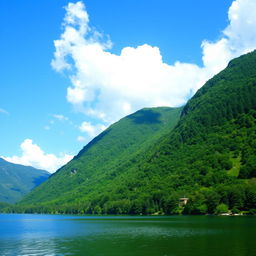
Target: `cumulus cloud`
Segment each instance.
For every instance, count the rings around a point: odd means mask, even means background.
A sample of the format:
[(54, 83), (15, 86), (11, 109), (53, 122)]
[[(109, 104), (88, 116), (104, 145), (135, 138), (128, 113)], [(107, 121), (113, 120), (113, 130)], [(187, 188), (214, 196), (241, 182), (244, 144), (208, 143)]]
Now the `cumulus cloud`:
[[(81, 132), (87, 133), (88, 136), (92, 138), (96, 136), (104, 130), (106, 129), (106, 126), (105, 126), (101, 124), (93, 125), (89, 122), (84, 121), (80, 126), (79, 128)], [(79, 141), (83, 141), (81, 139), (84, 137), (79, 136), (78, 139)]]
[[(54, 41), (55, 51), (52, 66), (56, 71), (67, 71), (69, 75), (71, 84), (67, 89), (67, 100), (74, 105), (76, 109), (95, 119), (98, 124), (109, 124), (128, 114), (143, 107), (166, 106), (178, 106), (183, 104), (203, 85), (205, 81), (224, 68), (231, 59), (256, 48), (256, 0), (237, 0), (232, 3), (228, 13), (229, 24), (223, 31), (219, 40), (215, 42), (203, 41), (201, 46), (203, 63), (202, 67), (192, 63), (183, 63), (178, 61), (171, 65), (163, 62), (161, 53), (158, 47), (146, 44), (135, 47), (124, 47), (119, 55), (111, 53), (111, 40), (104, 40), (104, 36), (99, 33), (89, 25), (89, 16), (83, 2), (69, 3), (67, 7), (63, 25), (64, 30), (59, 39)], [(79, 128), (91, 135), (96, 134), (95, 129), (91, 124), (86, 122)]]
[(256, 1), (252, 0), (237, 0), (232, 3), (229, 9), (228, 13), (229, 25), (223, 30), (223, 34), (221, 38), (216, 42), (210, 42), (206, 40), (202, 42), (203, 56), (203, 62), (207, 72), (210, 74), (214, 74), (218, 72), (222, 69), (226, 67), (227, 63), (232, 59), (246, 53), (250, 52), (256, 48), (256, 32), (255, 28), (256, 24)]
[(26, 139), (21, 143), (20, 147), (22, 151), (22, 155), (21, 156), (17, 156), (7, 157), (2, 156), (5, 160), (13, 163), (20, 164), (46, 170), (52, 173), (56, 171), (59, 168), (64, 165), (72, 159), (73, 157), (72, 155), (64, 154), (59, 155), (61, 156), (57, 156), (53, 154), (48, 154), (43, 151), (38, 145), (34, 144), (32, 140), (30, 139)]

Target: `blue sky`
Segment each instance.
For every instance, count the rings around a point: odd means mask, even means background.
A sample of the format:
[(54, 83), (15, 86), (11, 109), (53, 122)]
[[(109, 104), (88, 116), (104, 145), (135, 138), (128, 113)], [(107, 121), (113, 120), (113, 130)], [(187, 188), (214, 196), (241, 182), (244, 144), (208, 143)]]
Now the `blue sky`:
[(90, 139), (108, 126), (122, 117), (143, 107), (150, 107), (163, 105), (176, 106), (184, 104), (206, 80), (224, 68), (230, 59), (256, 48), (256, 38), (254, 30), (256, 23), (254, 16), (256, 6), (253, 0), (222, 1), (188, 0), (184, 1), (154, 0), (105, 1), (99, 0), (76, 1), (52, 0), (36, 1), (1, 0), (0, 5), (0, 45), (1, 57), (0, 66), (1, 74), (0, 89), (0, 138), (1, 142), (0, 155), (13, 162), (30, 165), (52, 171), (76, 154)]

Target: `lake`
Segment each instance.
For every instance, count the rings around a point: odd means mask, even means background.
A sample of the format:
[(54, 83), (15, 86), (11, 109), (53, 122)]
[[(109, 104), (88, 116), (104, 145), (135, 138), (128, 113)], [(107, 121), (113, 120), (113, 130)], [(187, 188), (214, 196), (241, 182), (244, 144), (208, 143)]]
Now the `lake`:
[(0, 256), (23, 256), (70, 255), (93, 256), (144, 256), (142, 255), (151, 256), (206, 256), (245, 256), (256, 255), (256, 218), (240, 216), (235, 217), (227, 216), (172, 216), (168, 217), (164, 216), (159, 217), (129, 216), (78, 216), (56, 215), (4, 214), (0, 214)]

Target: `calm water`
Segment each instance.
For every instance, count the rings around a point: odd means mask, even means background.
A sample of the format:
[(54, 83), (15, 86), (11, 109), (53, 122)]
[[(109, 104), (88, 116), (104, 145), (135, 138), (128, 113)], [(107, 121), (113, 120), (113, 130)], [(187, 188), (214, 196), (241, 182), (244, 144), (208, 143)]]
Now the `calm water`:
[(3, 256), (33, 255), (38, 256), (52, 255), (111, 256), (127, 256), (125, 255), (140, 256), (175, 256), (179, 255), (184, 256), (217, 256), (256, 256), (256, 217), (229, 217), (195, 216), (153, 217), (104, 217), (82, 216), (36, 215), (10, 215), (4, 214), (0, 216), (0, 255)]

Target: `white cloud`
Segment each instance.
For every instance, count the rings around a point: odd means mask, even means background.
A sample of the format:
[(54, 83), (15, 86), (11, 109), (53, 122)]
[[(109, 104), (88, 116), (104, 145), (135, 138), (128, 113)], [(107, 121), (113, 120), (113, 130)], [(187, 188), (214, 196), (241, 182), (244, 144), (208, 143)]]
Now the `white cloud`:
[(70, 161), (73, 157), (72, 155), (65, 154), (61, 154), (59, 157), (53, 154), (48, 154), (43, 151), (38, 145), (34, 144), (32, 140), (30, 139), (26, 139), (21, 143), (20, 147), (22, 151), (22, 155), (21, 156), (17, 156), (7, 157), (2, 156), (5, 160), (13, 163), (25, 165), (29, 166), (33, 166), (33, 167), (46, 170), (52, 173), (65, 164)]
[[(89, 136), (90, 137), (92, 138), (96, 136), (104, 130), (106, 129), (106, 126), (100, 124), (94, 125), (93, 125), (89, 122), (84, 121), (80, 126), (79, 128), (81, 132), (87, 133)], [(79, 137), (80, 139), (83, 137)]]
[(203, 53), (203, 62), (207, 72), (210, 74), (214, 74), (218, 72), (222, 69), (226, 67), (227, 63), (232, 59), (246, 53), (250, 52), (256, 48), (256, 14), (256, 0), (237, 0), (233, 2), (228, 11), (229, 25), (224, 29), (222, 38), (216, 42), (209, 42), (206, 40), (202, 43)]
[[(93, 117), (100, 123), (111, 123), (128, 114), (143, 107), (166, 106), (178, 106), (183, 104), (203, 85), (205, 81), (224, 68), (231, 59), (256, 48), (256, 0), (237, 0), (232, 3), (228, 13), (229, 24), (224, 30), (219, 40), (215, 42), (202, 41), (202, 53), (203, 67), (189, 63), (183, 63), (178, 61), (171, 66), (163, 62), (159, 48), (146, 44), (136, 47), (124, 47), (119, 55), (111, 53), (111, 42), (107, 40), (103, 41), (103, 36), (89, 26), (89, 17), (84, 5), (81, 1), (76, 3), (69, 3), (66, 9), (66, 14), (63, 25), (64, 31), (59, 40), (54, 41), (55, 47), (54, 59), (51, 64), (56, 71), (67, 70), (72, 84), (67, 90), (67, 100), (75, 106), (79, 111), (83, 112), (88, 116)], [(85, 123), (84, 131), (91, 135), (96, 134), (91, 124)]]
[(10, 113), (8, 111), (2, 108), (0, 108), (0, 113), (8, 115)]
[(53, 114), (53, 117), (60, 121), (68, 121), (69, 120), (68, 117), (65, 116), (60, 114)]

